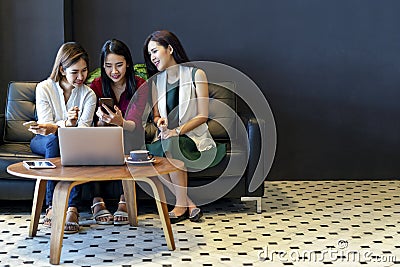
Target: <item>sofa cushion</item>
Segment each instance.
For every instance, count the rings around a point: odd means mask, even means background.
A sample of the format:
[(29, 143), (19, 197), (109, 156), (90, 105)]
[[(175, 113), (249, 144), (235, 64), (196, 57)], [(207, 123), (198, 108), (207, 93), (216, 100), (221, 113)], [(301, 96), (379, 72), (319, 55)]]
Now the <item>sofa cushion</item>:
[(35, 108), (35, 91), (37, 82), (10, 82), (8, 87), (7, 96), (7, 101), (6, 108), (5, 119), (4, 142), (9, 142), (28, 143), (32, 139), (34, 135), (32, 132), (28, 131), (26, 127), (22, 125), (24, 122), (32, 120), (37, 120)]
[(23, 158), (42, 158), (42, 156), (32, 153), (31, 149), (29, 144), (11, 143), (7, 143), (0, 146), (0, 157), (4, 157)]
[(236, 111), (237, 111), (235, 91), (235, 83), (231, 82), (223, 82), (219, 83), (209, 83), (209, 95), (210, 99), (209, 104), (209, 121), (207, 122), (210, 132), (215, 140), (220, 141), (228, 141), (235, 138), (235, 136), (228, 136), (228, 131), (231, 135), (236, 133), (235, 129), (236, 125)]
[[(232, 145), (231, 150), (227, 152), (227, 153), (220, 163), (215, 166), (199, 171), (195, 170), (188, 169), (188, 175), (190, 179), (209, 179), (214, 180), (218, 177), (222, 176), (229, 177), (241, 177), (246, 167), (247, 157), (247, 151), (244, 146), (238, 145)], [(229, 163), (229, 169), (227, 167)]]

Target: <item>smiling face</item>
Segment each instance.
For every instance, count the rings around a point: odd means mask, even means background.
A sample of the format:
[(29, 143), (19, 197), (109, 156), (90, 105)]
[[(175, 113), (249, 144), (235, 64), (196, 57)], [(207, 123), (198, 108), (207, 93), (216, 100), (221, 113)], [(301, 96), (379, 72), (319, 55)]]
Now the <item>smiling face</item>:
[(148, 54), (149, 52), (151, 62), (155, 65), (158, 71), (162, 71), (172, 66), (177, 64), (173, 56), (172, 55), (173, 49), (170, 45), (166, 48), (158, 43), (159, 42), (151, 41), (148, 44)]
[(88, 74), (88, 68), (85, 60), (81, 58), (77, 62), (66, 68), (64, 69), (61, 65), (60, 67), (60, 71), (64, 78), (64, 82), (65, 80), (68, 86), (72, 88), (78, 87), (84, 84)]
[(105, 72), (110, 79), (115, 83), (122, 82), (125, 80), (125, 76), (127, 68), (129, 67), (124, 56), (119, 55), (112, 53), (111, 53), (106, 56), (104, 63), (104, 68)]

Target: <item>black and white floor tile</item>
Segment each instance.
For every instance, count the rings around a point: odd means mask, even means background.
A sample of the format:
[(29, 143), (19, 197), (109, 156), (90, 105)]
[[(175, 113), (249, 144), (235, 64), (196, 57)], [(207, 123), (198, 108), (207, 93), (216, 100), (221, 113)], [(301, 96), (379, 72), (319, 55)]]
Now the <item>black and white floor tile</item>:
[[(155, 206), (151, 205), (139, 206), (139, 227), (123, 226), (101, 226), (92, 224), (89, 212), (81, 212), (82, 228), (79, 234), (64, 236), (61, 258), (61, 266), (184, 266), (189, 264), (193, 266), (364, 266), (400, 266), (400, 181), (301, 181), (297, 182), (266, 182), (261, 214), (256, 213), (255, 203), (224, 199), (204, 207), (205, 218), (200, 224), (186, 221), (172, 226), (177, 249), (173, 251), (168, 250)], [(0, 266), (49, 266), (49, 252), (50, 230), (40, 225), (37, 237), (33, 238), (28, 237), (30, 214), (29, 208), (16, 208), (9, 206), (0, 207)]]

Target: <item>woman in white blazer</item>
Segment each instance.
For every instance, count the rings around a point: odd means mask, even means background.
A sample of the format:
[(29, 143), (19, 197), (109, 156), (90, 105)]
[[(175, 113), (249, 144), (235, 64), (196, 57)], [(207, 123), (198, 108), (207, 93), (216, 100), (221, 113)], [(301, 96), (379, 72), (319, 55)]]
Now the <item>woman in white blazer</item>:
[[(200, 170), (218, 164), (226, 154), (226, 147), (214, 141), (207, 127), (209, 98), (208, 91), (208, 82), (205, 72), (201, 69), (180, 63), (190, 62), (179, 40), (174, 34), (165, 30), (153, 32), (146, 40), (143, 51), (147, 70), (152, 91), (153, 113), (153, 120), (160, 132), (153, 142), (146, 147), (154, 155), (174, 158), (184, 161), (186, 168)], [(202, 216), (202, 212), (187, 195), (187, 173), (183, 171), (164, 176), (165, 183), (176, 197), (175, 207), (169, 213), (171, 224), (187, 219), (197, 222)]]

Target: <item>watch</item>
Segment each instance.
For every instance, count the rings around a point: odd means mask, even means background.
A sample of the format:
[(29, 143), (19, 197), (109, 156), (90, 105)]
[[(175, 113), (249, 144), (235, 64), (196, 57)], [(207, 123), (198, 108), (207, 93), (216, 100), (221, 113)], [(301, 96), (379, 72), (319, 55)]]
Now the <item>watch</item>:
[(181, 130), (180, 126), (179, 126), (175, 128), (175, 133), (176, 131), (177, 135), (180, 135)]

